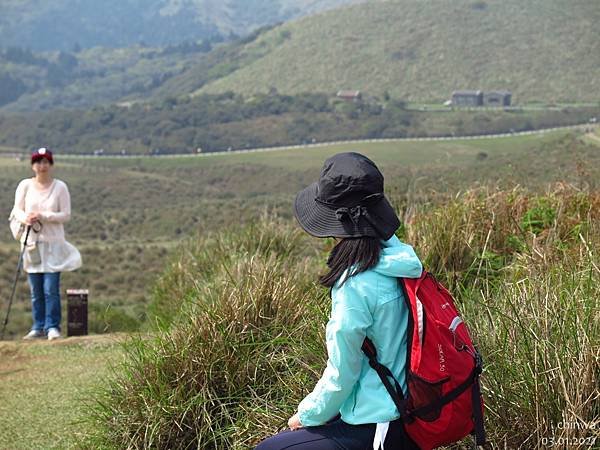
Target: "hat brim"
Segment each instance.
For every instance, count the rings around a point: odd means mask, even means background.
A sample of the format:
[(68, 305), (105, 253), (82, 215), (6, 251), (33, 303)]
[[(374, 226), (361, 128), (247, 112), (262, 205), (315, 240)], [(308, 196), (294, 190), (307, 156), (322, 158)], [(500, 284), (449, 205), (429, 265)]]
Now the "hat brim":
[(337, 237), (341, 238), (360, 237), (378, 237), (385, 240), (389, 239), (400, 226), (400, 222), (393, 208), (385, 197), (375, 204), (368, 206), (369, 216), (377, 223), (377, 230), (362, 216), (357, 224), (349, 220), (341, 220), (337, 218), (335, 210), (315, 201), (319, 184), (315, 182), (297, 194), (294, 205), (294, 214), (301, 227), (308, 233), (316, 237)]

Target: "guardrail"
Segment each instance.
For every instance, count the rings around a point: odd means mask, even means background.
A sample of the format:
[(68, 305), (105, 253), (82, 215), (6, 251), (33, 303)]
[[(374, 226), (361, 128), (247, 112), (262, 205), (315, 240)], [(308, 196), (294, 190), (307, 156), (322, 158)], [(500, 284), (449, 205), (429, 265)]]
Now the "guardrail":
[[(90, 158), (99, 159), (111, 158), (116, 159), (157, 158), (190, 158), (220, 156), (239, 154), (294, 150), (305, 148), (316, 148), (339, 145), (368, 143), (405, 142), (439, 141), (493, 139), (507, 137), (511, 137), (540, 134), (563, 130), (593, 127), (596, 125), (588, 122), (580, 124), (517, 132), (461, 136), (427, 137), (385, 138), (344, 140), (321, 142), (283, 146), (263, 147), (255, 148), (196, 153), (143, 154), (105, 154), (101, 155), (85, 154), (61, 154), (61, 158), (68, 159)], [(11, 157), (23, 157), (25, 153), (0, 154), (0, 156)]]

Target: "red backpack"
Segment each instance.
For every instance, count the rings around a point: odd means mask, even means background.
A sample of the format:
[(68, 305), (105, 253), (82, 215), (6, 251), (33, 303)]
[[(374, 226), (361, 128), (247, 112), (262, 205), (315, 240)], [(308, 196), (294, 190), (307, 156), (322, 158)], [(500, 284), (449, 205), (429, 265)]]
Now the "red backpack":
[(406, 434), (423, 450), (429, 450), (439, 446), (452, 444), (471, 433), (475, 434), (477, 445), (485, 445), (485, 433), (483, 423), (483, 404), (478, 380), (482, 370), (482, 361), (454, 304), (452, 296), (432, 275), (424, 271), (419, 279), (402, 278), (400, 281), (409, 310), (407, 347), (406, 381), (408, 391), (405, 395), (389, 369), (378, 362), (375, 347), (368, 338), (364, 341), (362, 349), (369, 359), (370, 364), (377, 372), (400, 412)]

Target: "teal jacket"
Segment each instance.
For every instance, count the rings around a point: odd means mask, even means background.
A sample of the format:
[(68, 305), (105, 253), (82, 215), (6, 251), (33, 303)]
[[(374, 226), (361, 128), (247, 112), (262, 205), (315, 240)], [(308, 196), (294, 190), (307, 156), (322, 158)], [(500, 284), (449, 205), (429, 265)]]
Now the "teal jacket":
[(406, 393), (405, 368), (406, 358), (408, 313), (403, 294), (398, 282), (398, 277), (417, 278), (422, 274), (422, 265), (411, 246), (400, 242), (396, 236), (384, 242), (380, 260), (374, 268), (350, 277), (342, 284), (337, 283), (332, 290), (332, 313), (326, 328), (326, 339), (328, 355), (327, 367), (314, 389), (298, 406), (299, 417), (303, 426), (315, 426), (324, 424), (339, 413), (343, 421), (350, 424), (380, 423), (391, 421), (399, 417), (398, 411), (377, 374), (368, 364), (368, 360), (361, 350), (364, 338), (369, 337), (376, 347), (379, 361), (390, 369)]

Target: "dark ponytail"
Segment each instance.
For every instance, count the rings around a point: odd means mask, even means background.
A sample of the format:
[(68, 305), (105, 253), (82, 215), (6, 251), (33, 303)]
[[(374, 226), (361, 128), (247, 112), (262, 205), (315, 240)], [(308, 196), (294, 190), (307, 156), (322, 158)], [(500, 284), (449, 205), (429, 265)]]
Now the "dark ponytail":
[(381, 251), (381, 243), (379, 238), (375, 237), (360, 237), (356, 238), (345, 238), (338, 242), (332, 250), (327, 261), (327, 265), (330, 271), (320, 277), (319, 281), (322, 285), (330, 288), (333, 287), (347, 269), (351, 271), (343, 281), (350, 277), (374, 267), (378, 263)]

